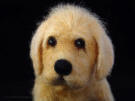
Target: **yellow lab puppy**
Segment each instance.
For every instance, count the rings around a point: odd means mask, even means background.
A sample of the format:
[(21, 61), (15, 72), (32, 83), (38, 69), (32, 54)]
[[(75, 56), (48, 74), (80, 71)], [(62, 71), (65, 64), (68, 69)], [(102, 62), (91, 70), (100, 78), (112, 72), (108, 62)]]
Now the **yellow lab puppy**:
[(35, 79), (35, 83), (33, 91), (33, 97), (34, 101), (112, 101), (114, 100), (108, 83), (106, 79), (107, 75), (110, 73), (114, 60), (114, 56), (112, 44), (109, 38), (106, 34), (105, 30), (102, 24), (96, 16), (82, 7), (66, 4), (68, 5), (60, 5), (52, 9), (48, 16), (46, 18), (40, 25), (37, 30), (32, 39), (31, 46), (30, 54), (32, 59), (36, 77)]

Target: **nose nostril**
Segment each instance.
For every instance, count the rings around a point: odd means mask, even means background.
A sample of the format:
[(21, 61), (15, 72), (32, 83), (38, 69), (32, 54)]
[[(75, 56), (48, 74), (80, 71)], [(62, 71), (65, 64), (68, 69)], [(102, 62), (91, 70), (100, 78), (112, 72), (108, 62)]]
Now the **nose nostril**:
[(71, 73), (72, 67), (71, 63), (66, 60), (62, 59), (61, 60), (57, 60), (54, 67), (55, 71), (60, 75), (69, 75)]

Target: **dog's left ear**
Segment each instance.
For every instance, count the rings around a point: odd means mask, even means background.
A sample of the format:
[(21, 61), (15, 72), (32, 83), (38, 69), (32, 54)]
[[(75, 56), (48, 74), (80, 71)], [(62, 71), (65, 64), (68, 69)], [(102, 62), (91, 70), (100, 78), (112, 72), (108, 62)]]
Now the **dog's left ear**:
[(35, 73), (36, 76), (40, 75), (42, 71), (43, 66), (42, 63), (42, 44), (43, 38), (45, 27), (45, 23), (41, 23), (41, 24), (38, 28), (36, 32), (32, 38), (30, 49), (30, 56), (32, 60), (33, 64), (33, 66)]
[(96, 73), (95, 75), (97, 79), (102, 79), (106, 77), (110, 72), (112, 68), (114, 61), (114, 57), (113, 46), (111, 41), (107, 35), (103, 28), (102, 27), (100, 33), (95, 34), (94, 37), (96, 41), (98, 50), (97, 60), (96, 69)]

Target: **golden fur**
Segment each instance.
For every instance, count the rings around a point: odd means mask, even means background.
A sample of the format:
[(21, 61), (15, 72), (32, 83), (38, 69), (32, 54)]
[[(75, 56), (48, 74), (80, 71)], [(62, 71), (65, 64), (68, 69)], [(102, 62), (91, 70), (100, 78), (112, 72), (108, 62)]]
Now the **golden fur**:
[[(92, 13), (81, 7), (72, 5), (59, 5), (51, 10), (48, 16), (40, 25), (37, 30), (32, 39), (31, 46), (30, 54), (33, 62), (33, 65), (36, 77), (35, 79), (35, 83), (33, 91), (33, 95), (34, 101), (112, 101), (114, 100), (108, 83), (106, 79), (107, 75), (110, 73), (114, 61), (114, 57), (112, 43), (107, 35), (103, 26), (99, 19)], [(60, 84), (56, 85), (52, 84), (57, 80), (58, 76), (54, 69), (54, 64), (57, 60), (62, 58), (66, 59), (71, 62), (73, 67), (71, 72), (68, 76), (64, 76), (64, 80), (66, 81), (66, 84)], [(77, 49), (74, 44), (74, 40), (78, 38), (84, 38), (86, 45), (85, 50), (81, 49)], [(54, 36), (57, 41), (57, 45), (54, 47), (50, 47), (47, 42), (49, 36)]]

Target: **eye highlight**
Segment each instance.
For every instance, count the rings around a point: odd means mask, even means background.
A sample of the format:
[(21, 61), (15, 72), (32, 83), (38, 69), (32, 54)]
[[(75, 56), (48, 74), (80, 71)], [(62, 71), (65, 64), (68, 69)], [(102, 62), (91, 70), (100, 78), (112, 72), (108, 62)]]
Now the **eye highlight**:
[(85, 42), (82, 38), (80, 38), (76, 40), (75, 41), (74, 43), (75, 45), (78, 49), (84, 49), (85, 47)]
[(48, 45), (52, 46), (52, 47), (56, 46), (57, 42), (55, 38), (56, 37), (50, 36), (52, 37), (49, 37), (48, 41)]

